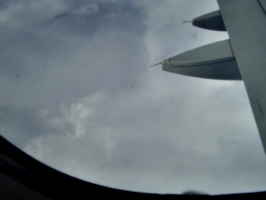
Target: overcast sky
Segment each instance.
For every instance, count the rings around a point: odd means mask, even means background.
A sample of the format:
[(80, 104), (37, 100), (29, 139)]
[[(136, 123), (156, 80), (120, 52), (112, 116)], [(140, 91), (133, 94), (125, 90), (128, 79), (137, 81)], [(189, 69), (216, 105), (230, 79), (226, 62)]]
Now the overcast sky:
[(218, 9), (217, 1), (213, 0), (132, 0), (128, 1), (117, 0), (2, 0), (0, 4), (0, 125), (0, 134), (29, 154), (43, 162), (59, 170), (84, 180), (112, 187), (136, 191), (164, 193), (181, 193), (187, 190), (195, 190), (214, 194), (266, 190), (266, 159), (248, 100), (243, 81), (218, 81), (189, 77), (162, 71), (160, 66), (150, 68), (151, 65), (193, 48), (228, 38), (227, 33), (202, 30), (182, 21), (191, 19)]

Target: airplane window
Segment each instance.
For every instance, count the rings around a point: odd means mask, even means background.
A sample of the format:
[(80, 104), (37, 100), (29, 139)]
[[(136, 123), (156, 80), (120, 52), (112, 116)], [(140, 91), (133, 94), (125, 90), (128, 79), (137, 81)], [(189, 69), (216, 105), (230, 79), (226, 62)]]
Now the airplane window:
[[(80, 179), (110, 187), (143, 192), (168, 193), (182, 193), (188, 190), (195, 190), (213, 194), (259, 191), (265, 190), (266, 159), (243, 80), (217, 80), (186, 76), (162, 70), (162, 64), (151, 68), (150, 66), (174, 56), (198, 47), (229, 39), (227, 32), (202, 29), (184, 21), (218, 10), (219, 6), (216, 1), (172, 0), (163, 1), (133, 0), (128, 1), (116, 0), (46, 0), (42, 1), (30, 0), (2, 0), (0, 4), (0, 83), (1, 87), (0, 108), (0, 134), (28, 154), (54, 168)], [(237, 70), (237, 79), (241, 79)]]

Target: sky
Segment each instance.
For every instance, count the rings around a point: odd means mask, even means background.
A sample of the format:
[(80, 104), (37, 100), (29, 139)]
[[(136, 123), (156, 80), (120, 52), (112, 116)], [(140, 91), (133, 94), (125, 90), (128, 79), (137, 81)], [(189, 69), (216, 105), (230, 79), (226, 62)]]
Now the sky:
[(221, 81), (189, 77), (163, 71), (160, 66), (150, 68), (151, 65), (188, 50), (207, 44), (229, 38), (227, 33), (204, 30), (182, 22), (219, 9), (216, 0), (163, 0), (89, 0), (3, 0), (0, 4), (0, 134), (27, 153), (54, 168), (77, 178), (110, 187), (142, 192), (165, 193), (181, 193), (188, 190), (194, 190), (214, 194), (258, 191), (265, 190), (266, 182), (266, 159), (244, 86), (243, 81)]

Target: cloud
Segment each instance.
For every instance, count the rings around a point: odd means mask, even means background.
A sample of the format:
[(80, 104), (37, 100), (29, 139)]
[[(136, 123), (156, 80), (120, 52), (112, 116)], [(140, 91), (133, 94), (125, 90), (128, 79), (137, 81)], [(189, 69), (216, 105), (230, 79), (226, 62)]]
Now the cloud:
[[(214, 1), (137, 1), (89, 1), (80, 0), (56, 1), (56, 6), (52, 7), (54, 1), (34, 2), (28, 0), (8, 3), (0, 15), (0, 26), (5, 28), (0, 34), (5, 40), (0, 41), (0, 66), (1, 102), (0, 106), (1, 134), (31, 155), (59, 170), (86, 180), (113, 187), (139, 191), (166, 193), (180, 193), (189, 189), (194, 189), (209, 193), (240, 192), (264, 189), (265, 158), (244, 87), (243, 82), (218, 81), (194, 78), (164, 72), (159, 68), (148, 68), (154, 63), (195, 47), (227, 38), (226, 33), (202, 30), (182, 22), (219, 8)], [(29, 2), (34, 3), (27, 8)]]
[(4, 4), (4, 8), (1, 10), (0, 17), (0, 24), (1, 28), (22, 28), (26, 26), (30, 26), (40, 22), (48, 19), (55, 15), (56, 13), (64, 11), (67, 7), (61, 0), (53, 1), (52, 0), (38, 1), (29, 0), (21, 1), (12, 0), (10, 1), (4, 1), (3, 6)]
[(114, 30), (122, 32), (126, 32), (139, 35), (144, 32), (145, 28), (144, 24), (141, 20), (144, 16), (144, 10), (140, 7), (136, 7), (130, 2), (120, 4), (116, 2), (108, 1), (93, 1), (89, 3), (78, 5), (74, 10), (58, 14), (53, 19), (48, 21), (46, 25), (53, 28), (55, 30), (63, 32), (69, 34), (84, 34), (88, 37), (100, 32)]
[(88, 15), (92, 15), (98, 12), (99, 10), (98, 6), (96, 5), (98, 4), (87, 4), (89, 5), (82, 6), (77, 9), (73, 11), (73, 14)]

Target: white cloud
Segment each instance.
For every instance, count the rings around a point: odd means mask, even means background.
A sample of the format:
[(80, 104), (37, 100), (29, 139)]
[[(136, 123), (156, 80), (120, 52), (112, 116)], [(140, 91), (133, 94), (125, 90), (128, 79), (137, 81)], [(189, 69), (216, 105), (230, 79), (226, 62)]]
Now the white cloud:
[(98, 93), (92, 96), (90, 95), (80, 100), (76, 103), (72, 103), (69, 107), (65, 105), (61, 105), (61, 111), (63, 116), (63, 120), (70, 124), (72, 132), (67, 134), (73, 135), (79, 137), (81, 137), (85, 135), (89, 128), (87, 127), (93, 126), (92, 122), (90, 120), (91, 116), (92, 118), (94, 114), (94, 108), (98, 106), (98, 101), (100, 101), (102, 97), (101, 98), (101, 94)]
[(73, 14), (90, 15), (92, 15), (98, 12), (99, 10), (97, 4), (87, 4), (89, 5), (82, 6), (79, 8), (73, 11)]

